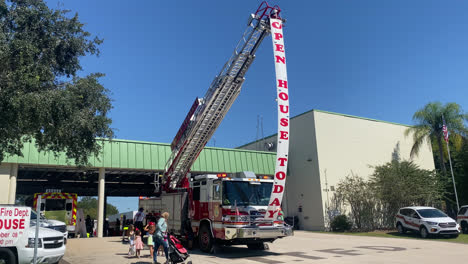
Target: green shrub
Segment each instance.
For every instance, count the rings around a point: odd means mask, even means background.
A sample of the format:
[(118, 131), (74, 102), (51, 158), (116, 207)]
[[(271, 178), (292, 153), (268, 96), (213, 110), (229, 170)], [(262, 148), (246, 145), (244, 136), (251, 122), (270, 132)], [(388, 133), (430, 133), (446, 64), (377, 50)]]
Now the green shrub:
[(347, 216), (345, 215), (338, 215), (332, 220), (331, 224), (331, 228), (333, 232), (342, 232), (350, 230), (352, 226), (351, 222), (349, 221)]

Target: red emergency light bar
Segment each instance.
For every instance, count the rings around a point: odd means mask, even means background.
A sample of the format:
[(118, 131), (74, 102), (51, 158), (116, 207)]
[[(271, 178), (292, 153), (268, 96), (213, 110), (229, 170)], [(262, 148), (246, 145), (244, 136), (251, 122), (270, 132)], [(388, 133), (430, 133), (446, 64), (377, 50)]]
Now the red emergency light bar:
[(220, 178), (226, 178), (227, 176), (227, 174), (225, 173), (221, 173), (217, 174), (217, 177)]

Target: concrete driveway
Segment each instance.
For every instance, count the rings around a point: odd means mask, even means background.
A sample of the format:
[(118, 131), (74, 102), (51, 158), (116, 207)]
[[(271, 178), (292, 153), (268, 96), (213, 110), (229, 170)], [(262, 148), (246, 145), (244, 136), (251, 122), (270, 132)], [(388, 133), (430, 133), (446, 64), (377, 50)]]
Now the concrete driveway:
[[(468, 254), (468, 245), (441, 241), (403, 239), (395, 238), (384, 238), (357, 236), (349, 236), (296, 231), (294, 236), (279, 240), (270, 245), (270, 251), (249, 251), (245, 246), (223, 247), (218, 250), (215, 255), (206, 254), (196, 250), (190, 252), (193, 263), (221, 263), (225, 264), (244, 263), (250, 263), (254, 264), (269, 263), (453, 263), (457, 261), (461, 263), (466, 261)], [(70, 239), (67, 246), (67, 251), (62, 264), (94, 263), (104, 264), (129, 263), (151, 263), (148, 250), (143, 251), (143, 257), (139, 259), (127, 257), (128, 246), (121, 243), (119, 238), (91, 238), (89, 239)], [(164, 263), (164, 256), (157, 261)]]

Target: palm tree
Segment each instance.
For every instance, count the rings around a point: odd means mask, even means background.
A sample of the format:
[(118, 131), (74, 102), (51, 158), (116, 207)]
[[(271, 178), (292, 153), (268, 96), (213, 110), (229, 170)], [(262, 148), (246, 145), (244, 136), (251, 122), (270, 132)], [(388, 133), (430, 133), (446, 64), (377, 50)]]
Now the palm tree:
[(443, 137), (442, 126), (443, 128), (443, 117), (450, 133), (451, 133), (451, 138), (454, 138), (456, 142), (461, 142), (461, 137), (465, 137), (468, 135), (468, 131), (465, 125), (465, 121), (468, 121), (468, 113), (464, 113), (459, 105), (455, 103), (448, 103), (443, 105), (439, 102), (430, 102), (412, 116), (416, 124), (405, 131), (405, 137), (412, 133), (414, 142), (410, 154), (411, 157), (417, 156), (422, 145), (426, 142), (431, 145), (431, 142), (435, 142), (438, 146), (440, 167), (446, 174), (446, 169), (444, 161), (443, 149), (444, 149), (442, 141)]

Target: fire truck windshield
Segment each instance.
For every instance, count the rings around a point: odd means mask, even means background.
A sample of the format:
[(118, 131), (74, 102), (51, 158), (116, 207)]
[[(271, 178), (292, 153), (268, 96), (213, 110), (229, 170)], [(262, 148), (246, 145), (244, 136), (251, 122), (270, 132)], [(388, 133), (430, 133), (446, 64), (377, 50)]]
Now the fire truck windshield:
[(273, 184), (272, 183), (250, 184), (249, 182), (241, 181), (223, 181), (223, 205), (231, 205), (246, 206), (250, 205), (259, 206), (267, 206), (269, 201), (272, 189)]

